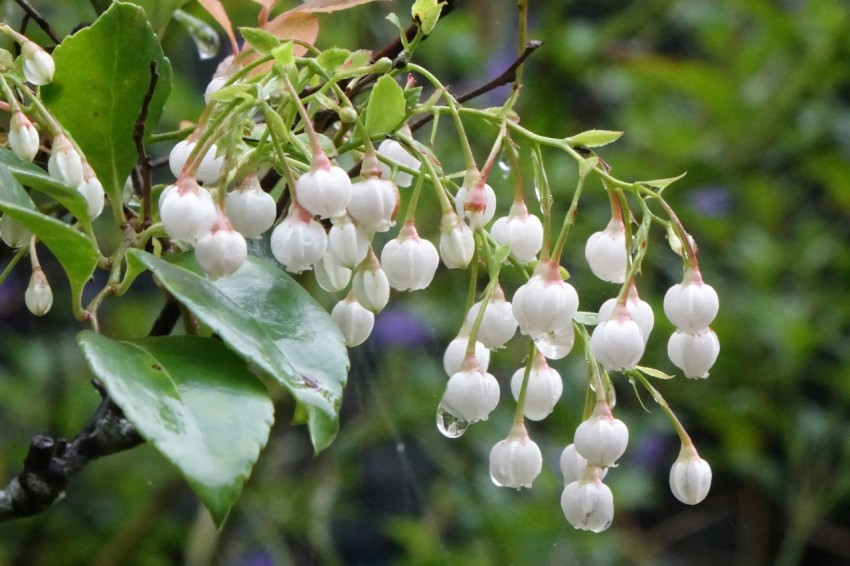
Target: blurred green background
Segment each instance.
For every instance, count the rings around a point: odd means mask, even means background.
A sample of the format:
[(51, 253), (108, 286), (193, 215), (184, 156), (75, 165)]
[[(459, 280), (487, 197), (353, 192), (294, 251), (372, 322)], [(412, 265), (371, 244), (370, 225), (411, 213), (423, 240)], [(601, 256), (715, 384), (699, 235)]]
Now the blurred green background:
[[(850, 251), (850, 5), (844, 0), (677, 0), (609, 1), (531, 0), (529, 37), (546, 42), (527, 62), (519, 110), (524, 126), (558, 138), (592, 128), (624, 130), (622, 140), (600, 152), (618, 177), (632, 181), (689, 174), (665, 193), (700, 246), (702, 274), (721, 296), (721, 311), (713, 327), (721, 339), (721, 355), (707, 381), (672, 380), (658, 385), (715, 471), (711, 493), (701, 505), (687, 508), (670, 494), (666, 478), (679, 446), (663, 415), (643, 395), (647, 413), (621, 377), (616, 413), (630, 426), (631, 440), (626, 456), (606, 480), (615, 495), (615, 524), (602, 535), (573, 530), (558, 505), (563, 483), (556, 463), (581, 417), (585, 373), (577, 353), (552, 365), (564, 376), (565, 393), (551, 417), (528, 428), (544, 453), (544, 471), (529, 492), (495, 488), (487, 473), (489, 447), (508, 433), (514, 407), (506, 384), (522, 358), (522, 344), (494, 354), (491, 369), (502, 385), (502, 401), (492, 417), (455, 441), (439, 436), (433, 421), (445, 383), (441, 353), (459, 325), (466, 284), (461, 275), (441, 269), (431, 291), (394, 296), (369, 342), (351, 352), (352, 368), (337, 442), (314, 458), (304, 429), (287, 425), (292, 403), (281, 398), (271, 438), (225, 528), (219, 534), (175, 470), (147, 445), (93, 464), (70, 485), (66, 499), (40, 516), (0, 526), (0, 564), (563, 564), (842, 564), (850, 562)], [(0, 428), (0, 478), (5, 482), (18, 472), (33, 434), (74, 435), (99, 403), (73, 338), (82, 326), (63, 317), (62, 289), (50, 316), (34, 320), (23, 306), (26, 269), (0, 289)], [(461, 0), (416, 55), (459, 94), (501, 73), (517, 52), (514, 3)], [(201, 91), (218, 61), (199, 62), (194, 45), (183, 29), (172, 22), (163, 38), (177, 78), (162, 129), (196, 117), (202, 105)], [(368, 5), (321, 17), (320, 47), (379, 48), (395, 34), (383, 17), (392, 9), (406, 21), (410, 0)], [(665, 344), (673, 325), (662, 318), (662, 293), (681, 278), (681, 265), (658, 232), (639, 283), (642, 297), (654, 305), (657, 321), (643, 363), (671, 371)], [(584, 199), (564, 257), (585, 310), (593, 310), (616, 289), (594, 281), (583, 261), (584, 239), (606, 223), (607, 200), (595, 180)], [(117, 337), (145, 335), (163, 299), (141, 283), (135, 297), (111, 302), (105, 331)], [(88, 2), (33, 2), (63, 34), (95, 15)], [(561, 215), (575, 184), (575, 166), (565, 155), (545, 154)], [(256, 4), (236, 0), (224, 2), (239, 25), (250, 25)], [(494, 173), (501, 211), (509, 207), (510, 181)], [(447, 128), (438, 153), (452, 164), (454, 139)], [(3, 2), (4, 20), (17, 26), (22, 12), (9, 0)], [(473, 105), (500, 105), (508, 92), (502, 88)], [(483, 129), (476, 153), (483, 162), (493, 133)], [(336, 299), (318, 291), (319, 299), (330, 306)], [(203, 17), (195, 1), (184, 8)]]

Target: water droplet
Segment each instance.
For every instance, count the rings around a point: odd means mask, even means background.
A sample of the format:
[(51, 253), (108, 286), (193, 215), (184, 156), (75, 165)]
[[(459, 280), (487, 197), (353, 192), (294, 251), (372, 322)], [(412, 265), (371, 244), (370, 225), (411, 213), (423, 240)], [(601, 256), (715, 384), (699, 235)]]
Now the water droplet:
[(574, 343), (574, 332), (572, 326), (569, 326), (567, 330), (541, 335), (535, 339), (535, 345), (542, 355), (549, 359), (555, 360), (563, 358), (572, 350)]
[(498, 487), (503, 487), (503, 483), (502, 485), (491, 473), (490, 478), (491, 480), (494, 485)]
[(192, 38), (196, 45), (199, 57), (203, 60), (210, 59), (216, 56), (220, 49), (220, 37), (213, 27), (202, 20), (178, 8), (173, 15), (174, 19), (184, 26)]
[(447, 438), (457, 438), (463, 435), (471, 424), (470, 422), (453, 414), (448, 408), (441, 404), (438, 408), (436, 418), (437, 430)]
[(535, 195), (538, 202), (542, 202), (542, 194), (539, 186), (537, 182), (535, 181), (533, 186)]
[(509, 177), (511, 170), (511, 166), (505, 161), (500, 159), (497, 163), (499, 168), (502, 172), (503, 178), (506, 179)]

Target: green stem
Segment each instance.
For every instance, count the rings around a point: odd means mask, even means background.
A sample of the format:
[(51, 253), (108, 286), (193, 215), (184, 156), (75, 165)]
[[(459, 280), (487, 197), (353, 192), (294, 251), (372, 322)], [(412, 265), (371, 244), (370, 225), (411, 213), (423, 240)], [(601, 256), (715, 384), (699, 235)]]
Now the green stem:
[(680, 440), (683, 447), (693, 446), (692, 441), (679, 420), (673, 412), (664, 398), (649, 382), (645, 376), (640, 372), (636, 370), (632, 370), (627, 373), (640, 381), (645, 388), (651, 395), (655, 401), (662, 409), (670, 421)]
[(520, 390), (517, 401), (517, 405), (514, 417), (514, 424), (522, 424), (524, 421), (524, 407), (526, 399), (527, 389), (531, 371), (536, 360), (537, 352), (534, 341), (529, 339), (529, 345), (527, 355), (527, 361)]
[(28, 246), (23, 246), (18, 249), (12, 257), (9, 263), (5, 268), (0, 275), (0, 287), (4, 283), (7, 278), (19, 261), (27, 254), (28, 250)]

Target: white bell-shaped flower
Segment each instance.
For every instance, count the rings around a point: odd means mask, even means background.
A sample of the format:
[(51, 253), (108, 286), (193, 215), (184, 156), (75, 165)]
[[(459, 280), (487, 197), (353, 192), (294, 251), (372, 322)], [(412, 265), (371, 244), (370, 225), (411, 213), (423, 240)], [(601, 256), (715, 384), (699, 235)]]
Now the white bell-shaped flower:
[[(613, 495), (610, 489), (595, 475), (591, 473), (589, 479), (587, 474), (580, 480), (574, 481), (568, 484), (562, 493), (561, 500), (561, 507), (568, 521), (574, 528), (598, 533), (607, 529), (613, 521), (614, 515)], [(596, 469), (591, 467), (590, 471)]]
[[(377, 150), (379, 154), (395, 161), (404, 166), (418, 171), (421, 166), (420, 161), (415, 157), (406, 151), (400, 143), (391, 139), (387, 139), (380, 144)], [(399, 169), (395, 177), (395, 184), (399, 187), (409, 187), (412, 181), (412, 175)], [(381, 162), (380, 167), (384, 179), (391, 179), (392, 169), (389, 165)]]
[(572, 285), (562, 280), (558, 263), (541, 260), (530, 280), (518, 288), (512, 299), (513, 312), (522, 334), (535, 338), (541, 335), (556, 332), (572, 325), (572, 319), (578, 310), (579, 296)]
[[(654, 314), (651, 306), (646, 302), (639, 298), (636, 288), (633, 284), (630, 288), (626, 303), (626, 307), (630, 317), (637, 324), (641, 331), (645, 345), (648, 340), (654, 325)], [(609, 320), (612, 316), (617, 303), (617, 298), (611, 298), (604, 302), (600, 307), (598, 314), (598, 321), (603, 322)]]
[(351, 280), (352, 276), (352, 270), (342, 266), (338, 263), (333, 255), (329, 253), (325, 253), (321, 260), (317, 261), (313, 265), (314, 274), (317, 282), (321, 288), (328, 292), (335, 293), (343, 290)]
[(355, 268), (363, 262), (369, 251), (369, 239), (366, 233), (347, 215), (337, 216), (332, 220), (333, 224), (328, 234), (328, 251), (333, 254), (339, 264), (350, 269)]
[(569, 325), (546, 334), (541, 334), (534, 338), (534, 344), (537, 349), (544, 357), (554, 360), (560, 359), (568, 355), (573, 347), (575, 339), (574, 325)]
[(332, 164), (323, 153), (314, 156), (311, 170), (300, 177), (296, 182), (295, 191), (299, 204), (311, 213), (324, 219), (343, 215), (351, 199), (352, 184), (345, 170)]
[(601, 280), (616, 283), (624, 283), (627, 266), (627, 249), (624, 224), (621, 218), (612, 218), (605, 230), (593, 234), (588, 238), (585, 249), (585, 255), (592, 272)]
[(216, 221), (210, 231), (196, 242), (194, 252), (197, 262), (210, 279), (216, 279), (227, 276), (237, 271), (247, 258), (247, 244), (243, 235), (233, 229), (227, 217), (219, 211)]
[(478, 180), (469, 184), (465, 183), (458, 191), (455, 197), (455, 210), (458, 215), (468, 220), (471, 227), (476, 228), (483, 227), (491, 221), (496, 211), (496, 196), (494, 191), (479, 175)]
[(270, 239), (271, 249), (274, 256), (287, 270), (296, 274), (311, 269), (312, 265), (322, 259), (327, 250), (327, 235), (322, 225), (314, 219), (311, 213), (295, 203), (286, 218), (274, 228)]
[(93, 220), (99, 216), (102, 212), (105, 204), (105, 197), (104, 188), (91, 167), (84, 161), (83, 166), (84, 171), (83, 180), (76, 188), (86, 201), (89, 218)]
[(712, 329), (707, 328), (702, 331), (694, 334), (677, 331), (671, 336), (668, 342), (668, 356), (673, 363), (682, 370), (686, 378), (705, 378), (709, 377), (709, 371), (717, 359), (720, 349), (720, 344), (717, 336)]
[(628, 444), (629, 435), (627, 426), (620, 420), (613, 417), (606, 401), (602, 400), (598, 402), (590, 418), (584, 421), (577, 427), (574, 437), (575, 448), (592, 466), (603, 467), (613, 466), (624, 453)]
[[(465, 323), (459, 333), (448, 345), (444, 353), (443, 360), (443, 366), (446, 373), (449, 377), (460, 371), (465, 358), (469, 340), (469, 330)], [(482, 370), (486, 372), (489, 366), (490, 356), (490, 352), (480, 341), (476, 341), (475, 346), (475, 356)]]
[(210, 192), (199, 186), (193, 177), (184, 176), (178, 179), (176, 186), (165, 197), (162, 201), (160, 213), (164, 228), (170, 237), (175, 240), (192, 243), (207, 234), (211, 229), (216, 220), (217, 214), (216, 207)]
[(332, 317), (341, 331), (346, 342), (347, 347), (352, 348), (362, 344), (370, 335), (374, 326), (374, 314), (369, 310), (363, 307), (356, 299), (353, 294), (349, 294), (345, 299), (337, 303), (332, 310)]
[[(198, 164), (195, 176), (198, 181), (206, 185), (210, 185), (216, 183), (219, 179), (223, 171), (224, 163), (224, 156), (217, 157), (218, 148), (216, 144), (212, 144), (203, 156)], [(180, 177), (190, 156), (198, 143), (190, 136), (190, 138), (179, 142), (172, 149), (169, 156), (169, 167), (173, 175), (178, 178)]]
[(8, 143), (13, 152), (22, 160), (30, 162), (33, 160), (39, 149), (39, 134), (32, 122), (21, 111), (17, 111), (12, 115), (8, 137)]
[(59, 133), (54, 139), (50, 156), (48, 160), (48, 171), (51, 177), (56, 180), (72, 187), (77, 187), (83, 180), (83, 169), (82, 158), (68, 138), (63, 134)]
[(361, 168), (362, 179), (352, 185), (350, 199), (347, 209), (349, 214), (359, 225), (363, 230), (370, 233), (379, 232), (385, 232), (395, 225), (395, 220), (400, 204), (400, 198), (398, 188), (389, 178), (381, 178), (381, 170), (374, 154), (367, 154), (362, 163)]
[(443, 263), (448, 269), (467, 268), (475, 252), (474, 234), (471, 228), (454, 212), (448, 212), (443, 214), (441, 222), (441, 231), (439, 249)]
[(276, 205), (273, 197), (262, 190), (256, 174), (248, 174), (243, 180), (238, 190), (233, 191), (227, 194), (225, 200), (225, 212), (233, 228), (247, 238), (255, 239), (260, 237), (273, 225), (276, 215)]
[(495, 445), (490, 452), (489, 465), (491, 479), (495, 485), (519, 489), (523, 487), (531, 488), (533, 482), (542, 470), (542, 454), (537, 444), (530, 438), (524, 425), (520, 423), (513, 426), (509, 436)]
[(47, 313), (51, 309), (53, 302), (53, 293), (48, 281), (41, 267), (36, 266), (32, 271), (32, 275), (25, 293), (25, 303), (29, 311), (36, 316), (42, 316)]
[[(477, 337), (487, 348), (492, 349), (500, 348), (515, 335), (518, 324), (512, 310), (510, 303), (506, 301), (501, 287), (497, 285), (494, 290), (492, 296), (485, 309)], [(474, 328), (474, 324), (482, 305), (482, 300), (472, 305), (466, 316), (466, 323), (469, 328)]]
[(355, 270), (352, 282), (352, 292), (361, 304), (366, 308), (376, 313), (381, 311), (388, 303), (390, 296), (390, 285), (386, 274), (374, 254), (370, 252), (368, 258)]
[(495, 377), (481, 369), (477, 362), (471, 362), (468, 357), (464, 362), (462, 370), (452, 375), (448, 383), (440, 404), (441, 408), (458, 419), (471, 423), (486, 419), (498, 404), (500, 393), (499, 386)]
[(518, 260), (524, 262), (533, 261), (541, 250), (544, 232), (542, 223), (538, 217), (529, 214), (524, 201), (514, 201), (508, 216), (497, 219), (490, 230), (491, 235), (496, 242), (510, 246), (511, 254)]
[(672, 493), (680, 501), (689, 505), (695, 505), (705, 499), (710, 489), (712, 478), (712, 472), (708, 462), (700, 458), (693, 445), (682, 445), (679, 456), (671, 468), (669, 481)]
[(698, 268), (686, 269), (682, 283), (672, 286), (665, 295), (663, 304), (665, 313), (668, 318), (681, 332), (697, 333), (708, 327), (716, 316), (719, 309), (719, 300), (716, 292), (711, 286), (704, 283)]
[(637, 365), (643, 355), (645, 348), (644, 336), (638, 324), (632, 320), (626, 307), (617, 305), (608, 320), (602, 321), (595, 327), (591, 337), (591, 351), (598, 362), (608, 371), (629, 371)]
[(400, 232), (397, 238), (386, 243), (381, 254), (381, 263), (389, 281), (391, 287), (400, 291), (427, 289), (433, 279), (439, 262), (439, 256), (435, 247), (430, 241), (420, 238), (412, 222), (407, 222)]
[[(583, 477), (588, 461), (576, 451), (575, 444), (568, 444), (562, 452), (559, 461), (560, 470), (564, 478), (564, 484), (566, 485), (579, 480)], [(597, 472), (600, 480), (604, 478), (607, 473), (608, 468), (597, 468)]]
[(0, 236), (5, 244), (14, 249), (17, 249), (27, 244), (32, 234), (25, 226), (6, 214), (0, 220)]
[[(525, 417), (534, 421), (540, 421), (547, 417), (553, 410), (563, 391), (563, 381), (558, 371), (548, 365), (545, 358), (538, 353), (535, 357), (529, 375), (525, 398), (524, 413)], [(514, 399), (518, 401), (526, 369), (521, 367), (512, 376), (510, 385)]]
[(53, 79), (55, 71), (55, 63), (51, 55), (42, 48), (30, 40), (26, 40), (21, 46), (21, 57), (23, 64), (23, 70), (26, 80), (34, 85), (44, 85), (50, 83)]

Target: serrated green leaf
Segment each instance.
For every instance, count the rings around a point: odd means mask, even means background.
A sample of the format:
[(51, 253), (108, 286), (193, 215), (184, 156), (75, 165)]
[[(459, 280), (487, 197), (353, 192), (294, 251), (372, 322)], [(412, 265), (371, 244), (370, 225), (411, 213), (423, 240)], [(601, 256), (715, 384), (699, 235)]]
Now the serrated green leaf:
[[(71, 226), (37, 211), (23, 189), (5, 167), (0, 167), (0, 210), (35, 234), (57, 259), (64, 270), (70, 282), (75, 313), (78, 317), (82, 315), (81, 303), (83, 287), (92, 275), (97, 264), (99, 253), (90, 239)], [(21, 200), (21, 192), (28, 202)]]
[(348, 359), (342, 335), (329, 315), (310, 295), (285, 273), (267, 261), (251, 256), (235, 274), (212, 282), (201, 275), (191, 253), (173, 259), (175, 265), (139, 250), (129, 250), (128, 256), (132, 255), (154, 273), (163, 286), (179, 301), (244, 359), (286, 388), (307, 411), (311, 438), (317, 451), (324, 449), (331, 443), (338, 429), (338, 413), (348, 369)]
[(645, 375), (659, 379), (666, 380), (673, 379), (675, 376), (666, 373), (651, 367), (641, 366), (636, 366), (635, 369), (645, 374)]
[(221, 102), (228, 102), (236, 100), (246, 100), (251, 101), (255, 99), (254, 93), (256, 88), (253, 84), (237, 83), (224, 86), (209, 95), (209, 99)]
[(370, 50), (361, 49), (350, 53), (350, 54), (340, 67), (338, 70), (348, 72), (355, 70), (364, 68), (370, 65), (372, 54)]
[(388, 75), (383, 75), (377, 80), (367, 104), (366, 117), (366, 128), (369, 134), (373, 136), (392, 132), (401, 126), (405, 116), (406, 104), (404, 93), (394, 78)]
[(244, 483), (267, 440), (273, 420), (273, 406), (262, 383), (246, 369), (244, 361), (217, 340), (192, 336), (173, 336), (121, 342), (87, 331), (78, 334), (78, 342), (90, 368), (142, 437), (153, 444), (159, 452), (177, 467), (210, 512), (216, 524), (220, 527), (240, 494)]
[(270, 54), (274, 48), (278, 47), (281, 43), (279, 39), (267, 31), (258, 28), (246, 27), (238, 27), (239, 31), (242, 36), (250, 45), (253, 49), (262, 54)]
[(352, 54), (349, 50), (337, 47), (332, 47), (322, 52), (315, 58), (318, 65), (330, 74), (333, 74), (337, 69), (339, 67), (345, 63)]
[(594, 312), (583, 311), (579, 311), (574, 315), (573, 319), (577, 322), (584, 325), (589, 326), (593, 326), (598, 324), (598, 313)]
[(294, 65), (295, 59), (295, 51), (293, 42), (287, 41), (272, 49), (271, 53), (275, 60), (275, 62), (285, 68)]
[(599, 162), (599, 158), (595, 155), (579, 160), (579, 177), (582, 179), (586, 178), (589, 173), (596, 168)]
[[(160, 45), (141, 8), (127, 3), (116, 2), (91, 25), (66, 38), (53, 52), (56, 68), (53, 82), (41, 88), (44, 103), (58, 120), (71, 134), (95, 171), (112, 203), (121, 203), (124, 183), (137, 159), (137, 154), (133, 138), (134, 127), (151, 80), (150, 63), (156, 60), (159, 76), (157, 87), (149, 107), (146, 132), (151, 132), (158, 119), (171, 87), (171, 65), (163, 55)], [(122, 212), (119, 204), (113, 207), (117, 218)]]
[(41, 192), (59, 202), (85, 226), (90, 228), (91, 222), (89, 217), (87, 204), (83, 196), (74, 188), (63, 184), (53, 179), (41, 168), (32, 163), (21, 160), (11, 151), (5, 148), (0, 148), (0, 166), (9, 170), (20, 183)]
[(439, 19), (444, 3), (436, 0), (415, 0), (411, 8), (412, 18), (418, 25), (424, 35), (430, 35)]
[(619, 131), (597, 130), (594, 129), (585, 131), (570, 137), (565, 140), (569, 145), (574, 146), (589, 148), (599, 147), (607, 145), (619, 139), (624, 133)]
[(687, 175), (687, 171), (677, 176), (669, 178), (653, 180), (649, 181), (642, 181), (639, 183), (658, 189), (659, 194), (667, 187), (673, 183), (683, 178)]

